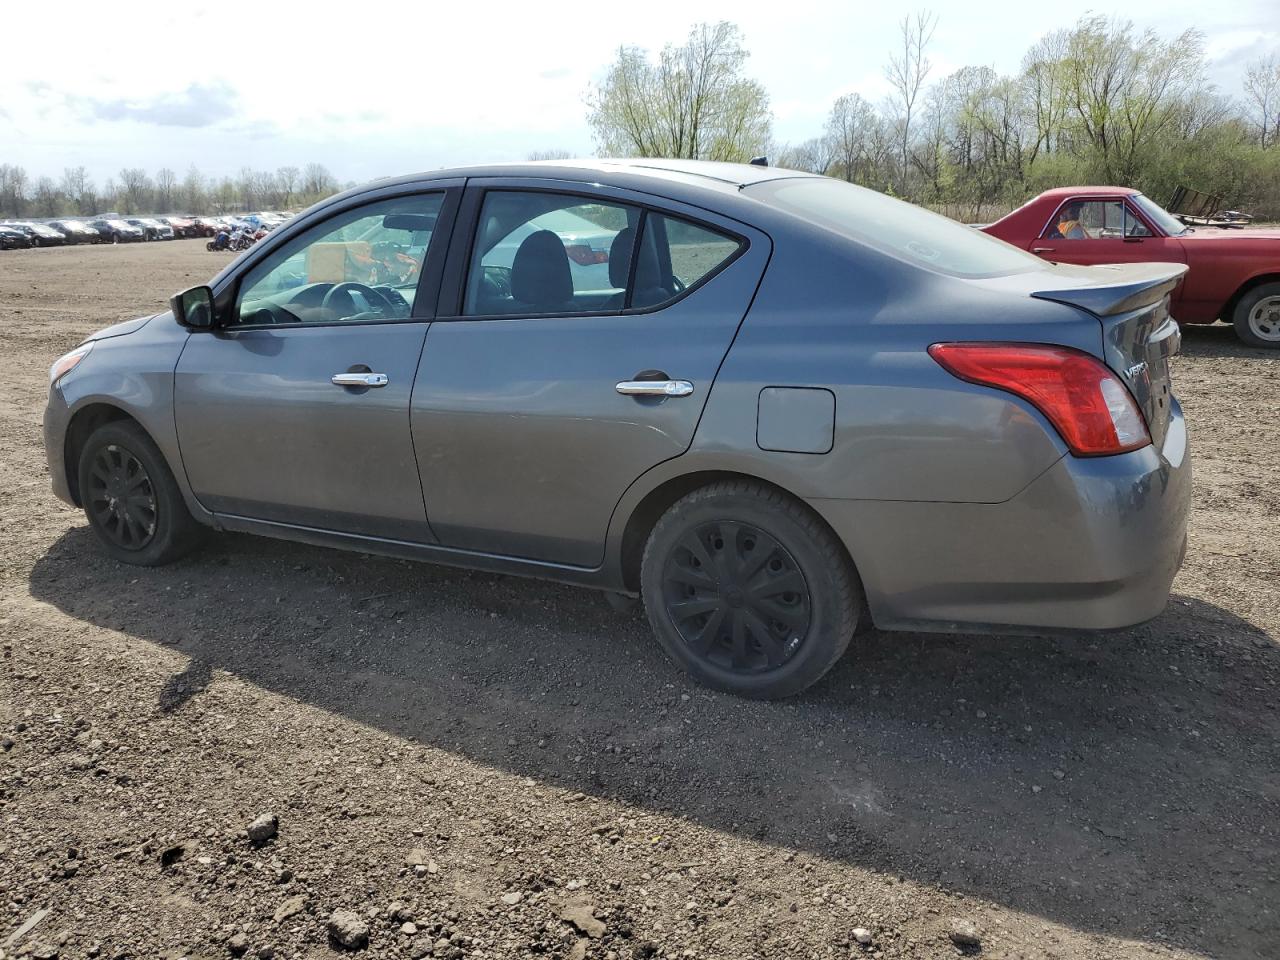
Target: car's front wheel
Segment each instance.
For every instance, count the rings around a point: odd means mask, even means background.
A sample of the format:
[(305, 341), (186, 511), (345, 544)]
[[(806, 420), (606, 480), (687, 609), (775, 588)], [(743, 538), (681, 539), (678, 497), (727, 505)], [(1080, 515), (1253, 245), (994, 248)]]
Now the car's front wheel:
[(1233, 318), (1233, 325), (1239, 339), (1252, 346), (1280, 349), (1280, 282), (1263, 283), (1247, 292), (1237, 303)]
[(774, 488), (746, 481), (726, 481), (698, 489), (675, 503), (656, 524), (646, 545), (641, 568), (642, 595), (650, 622), (664, 650), (699, 681), (714, 688), (752, 698), (771, 699), (797, 694), (820, 679), (845, 652), (855, 631), (863, 604), (859, 580), (843, 549), (831, 530), (808, 508)]
[(199, 544), (205, 529), (192, 517), (164, 457), (149, 436), (136, 423), (115, 420), (100, 427), (91, 434), (81, 451), (78, 474), (80, 495), (88, 521), (110, 555), (119, 561), (142, 566), (159, 566), (180, 558)]

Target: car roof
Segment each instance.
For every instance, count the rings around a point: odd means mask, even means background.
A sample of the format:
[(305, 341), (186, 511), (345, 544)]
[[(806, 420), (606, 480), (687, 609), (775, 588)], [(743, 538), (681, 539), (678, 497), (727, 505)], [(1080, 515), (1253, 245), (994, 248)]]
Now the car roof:
[(1075, 186), (1054, 188), (1043, 192), (1040, 196), (1046, 198), (1062, 198), (1079, 195), (1089, 195), (1102, 194), (1131, 196), (1141, 194), (1138, 189), (1113, 186)]
[(741, 187), (768, 180), (817, 176), (797, 171), (749, 164), (663, 158), (607, 159), (580, 159), (520, 162), (453, 167), (382, 179), (358, 187), (344, 195), (355, 195), (371, 188), (407, 184), (424, 180), (474, 178), (531, 178), (567, 180), (653, 190), (659, 183), (668, 190), (680, 187), (736, 193)]

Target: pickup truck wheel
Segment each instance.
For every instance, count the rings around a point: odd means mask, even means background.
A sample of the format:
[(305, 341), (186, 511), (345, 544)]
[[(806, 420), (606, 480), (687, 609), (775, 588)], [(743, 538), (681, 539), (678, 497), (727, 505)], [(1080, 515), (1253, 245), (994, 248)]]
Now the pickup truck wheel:
[(200, 543), (204, 528), (192, 517), (164, 457), (146, 432), (132, 422), (115, 421), (102, 425), (90, 435), (81, 452), (78, 468), (80, 497), (89, 523), (109, 554), (118, 561), (141, 566), (159, 566), (180, 558)]
[(1239, 339), (1249, 345), (1280, 350), (1280, 282), (1260, 284), (1244, 295), (1236, 305), (1233, 318), (1233, 325)]
[(656, 524), (648, 540), (641, 564), (641, 586), (646, 612), (661, 645), (671, 658), (704, 685), (753, 699), (774, 699), (796, 694), (819, 680), (847, 649), (858, 623), (862, 602), (859, 580), (834, 533), (805, 506), (773, 488), (746, 481), (728, 481), (704, 487), (676, 502)]

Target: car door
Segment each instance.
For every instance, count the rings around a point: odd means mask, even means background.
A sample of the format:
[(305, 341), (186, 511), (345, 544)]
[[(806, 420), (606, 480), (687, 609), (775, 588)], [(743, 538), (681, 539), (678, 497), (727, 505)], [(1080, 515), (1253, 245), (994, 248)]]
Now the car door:
[(408, 414), (415, 372), (431, 315), (457, 194), (438, 190), (389, 197), (345, 208), (273, 248), (236, 278), (227, 316), (215, 331), (191, 334), (178, 362), (175, 379), (176, 421), (184, 469), (197, 500), (216, 513), (362, 535), (431, 543), (410, 436)]
[[(1178, 239), (1159, 235), (1132, 207), (1123, 197), (1071, 198), (1062, 204), (1030, 248), (1033, 253), (1053, 262), (1087, 265), (1136, 262), (1186, 262), (1185, 253)], [(1064, 230), (1066, 225), (1076, 225)]]
[(769, 253), (768, 237), (743, 225), (675, 205), (659, 210), (648, 195), (557, 182), (472, 180), (468, 186), (439, 311), (423, 350), (412, 403), (412, 430), (429, 520), (442, 545), (586, 568), (600, 564), (611, 512), (628, 486), (648, 469), (687, 450), (718, 370), (761, 278)]

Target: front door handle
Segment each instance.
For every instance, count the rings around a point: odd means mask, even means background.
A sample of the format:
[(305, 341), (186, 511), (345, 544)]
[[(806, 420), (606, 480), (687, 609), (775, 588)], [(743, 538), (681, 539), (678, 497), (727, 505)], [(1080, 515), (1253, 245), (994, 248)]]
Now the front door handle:
[(1055, 248), (1051, 247), (1033, 247), (1031, 252), (1038, 254), (1046, 253), (1055, 251)]
[(346, 372), (333, 375), (330, 381), (335, 385), (346, 387), (385, 387), (389, 381), (387, 375), (381, 373), (365, 372)]
[(618, 382), (615, 388), (619, 394), (631, 396), (654, 397), (683, 397), (691, 395), (694, 391), (694, 386), (690, 381), (666, 379), (667, 380), (630, 380)]

